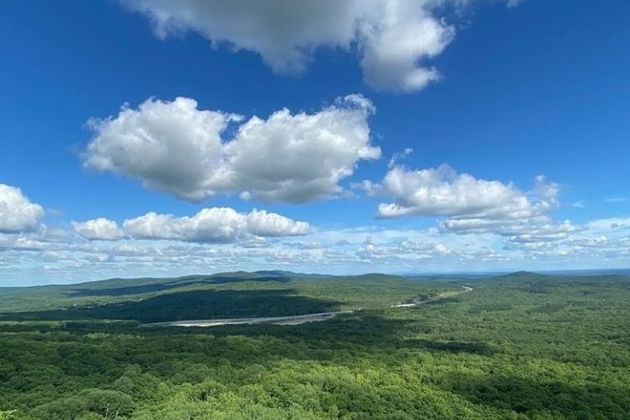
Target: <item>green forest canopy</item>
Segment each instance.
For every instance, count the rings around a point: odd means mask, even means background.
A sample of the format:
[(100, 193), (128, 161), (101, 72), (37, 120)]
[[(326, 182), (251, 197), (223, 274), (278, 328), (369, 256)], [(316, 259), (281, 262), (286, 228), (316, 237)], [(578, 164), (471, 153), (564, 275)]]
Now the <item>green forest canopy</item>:
[[(406, 419), (491, 418), (514, 419), (539, 418), (626, 418), (630, 410), (630, 278), (622, 276), (556, 277), (529, 274), (473, 279), (408, 279), (394, 276), (374, 275), (349, 277), (307, 276), (281, 272), (231, 273), (170, 279), (111, 280), (77, 285), (0, 290), (0, 419), (92, 419), (115, 418), (152, 419), (276, 419), (289, 418)], [(137, 328), (141, 322), (219, 317), (288, 315), (350, 309), (356, 311), (325, 322), (292, 326), (248, 325), (209, 328)], [(474, 291), (411, 308), (391, 308), (393, 304), (461, 289), (462, 284), (474, 287)]]

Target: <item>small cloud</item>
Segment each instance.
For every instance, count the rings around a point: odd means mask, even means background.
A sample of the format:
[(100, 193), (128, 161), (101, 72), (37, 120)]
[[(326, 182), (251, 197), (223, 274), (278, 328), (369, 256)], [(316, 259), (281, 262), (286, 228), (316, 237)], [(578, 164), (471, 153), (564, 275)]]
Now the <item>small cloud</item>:
[(317, 241), (312, 241), (314, 242), (289, 242), (285, 243), (285, 246), (295, 249), (304, 250), (310, 250), (325, 249), (326, 247), (321, 243)]
[(64, 212), (60, 210), (52, 208), (46, 208), (46, 213), (49, 215), (56, 217), (62, 217), (64, 214)]
[(13, 186), (0, 183), (0, 233), (17, 233), (32, 232), (38, 230), (41, 226), (41, 220), (44, 214), (44, 208), (38, 204), (31, 202), (22, 192), (19, 188)]
[(585, 200), (580, 200), (571, 204), (572, 207), (579, 208), (584, 208), (585, 206)]
[(398, 152), (393, 154), (388, 163), (388, 168), (392, 168), (402, 159), (409, 155), (413, 152), (413, 148), (405, 148), (403, 152)]
[(616, 196), (612, 196), (604, 199), (605, 202), (610, 203), (624, 203), (629, 201), (627, 197)]
[(71, 222), (73, 228), (76, 233), (86, 239), (91, 240), (115, 241), (125, 238), (125, 233), (118, 225), (115, 221), (104, 218), (97, 218), (81, 222), (77, 222), (75, 221)]
[(507, 3), (507, 7), (510, 8), (514, 8), (520, 6), (526, 0), (508, 0)]
[(264, 238), (256, 236), (242, 241), (238, 244), (242, 247), (245, 248), (267, 248), (271, 246), (271, 244)]

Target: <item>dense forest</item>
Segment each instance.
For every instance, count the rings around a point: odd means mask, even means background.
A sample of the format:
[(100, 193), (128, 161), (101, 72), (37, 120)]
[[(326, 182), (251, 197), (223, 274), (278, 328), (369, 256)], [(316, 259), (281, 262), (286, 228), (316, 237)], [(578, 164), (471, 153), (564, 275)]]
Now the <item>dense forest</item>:
[[(181, 277), (176, 279), (117, 279), (77, 285), (0, 289), (0, 419), (130, 419), (326, 419), (627, 419), (630, 412), (630, 276), (559, 277), (525, 273), (485, 278), (406, 278), (378, 275), (348, 277), (310, 276), (281, 272), (260, 272)], [(295, 315), (340, 310), (354, 311), (327, 321), (297, 325), (241, 325), (206, 328), (140, 328), (141, 323), (189, 319)], [(391, 307), (398, 302), (427, 302), (411, 307)], [(462, 293), (462, 286), (472, 287), (472, 292)]]

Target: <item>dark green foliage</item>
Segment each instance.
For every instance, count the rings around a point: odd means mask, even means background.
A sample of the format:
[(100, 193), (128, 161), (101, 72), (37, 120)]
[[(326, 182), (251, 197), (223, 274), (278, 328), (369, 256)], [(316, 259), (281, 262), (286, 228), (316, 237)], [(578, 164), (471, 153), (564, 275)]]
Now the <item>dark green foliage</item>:
[(86, 306), (64, 309), (5, 314), (3, 319), (20, 320), (35, 320), (40, 319), (55, 320), (102, 319), (136, 320), (144, 323), (183, 320), (229, 317), (286, 316), (330, 311), (337, 308), (335, 302), (297, 296), (293, 290), (279, 289), (277, 290), (201, 290), (165, 294), (143, 300), (107, 304), (96, 306)]
[[(627, 419), (630, 412), (630, 279), (622, 277), (569, 278), (520, 275), (466, 281), (475, 291), (411, 308), (389, 308), (392, 303), (461, 289), (456, 283), (371, 275), (356, 277), (300, 277), (283, 272), (190, 277), (172, 280), (112, 281), (47, 289), (49, 298), (39, 289), (10, 290), (13, 297), (22, 295), (24, 307), (0, 296), (0, 312), (6, 313), (0, 324), (0, 419), (92, 419), (119, 418), (176, 420), (183, 419), (370, 419)], [(359, 311), (324, 322), (290, 326), (266, 325), (227, 326), (211, 328), (138, 328), (139, 321), (230, 316), (292, 314), (361, 307)], [(217, 283), (206, 279), (225, 277)], [(151, 281), (162, 286), (151, 289)], [(92, 290), (78, 293), (69, 290)]]

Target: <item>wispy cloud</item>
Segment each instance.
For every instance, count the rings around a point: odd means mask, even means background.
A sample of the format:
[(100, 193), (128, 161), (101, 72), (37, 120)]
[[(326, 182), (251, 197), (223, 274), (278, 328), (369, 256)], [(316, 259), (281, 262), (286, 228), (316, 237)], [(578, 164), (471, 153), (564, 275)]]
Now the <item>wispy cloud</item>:
[(585, 208), (585, 200), (580, 200), (571, 204), (572, 207), (579, 208)]

